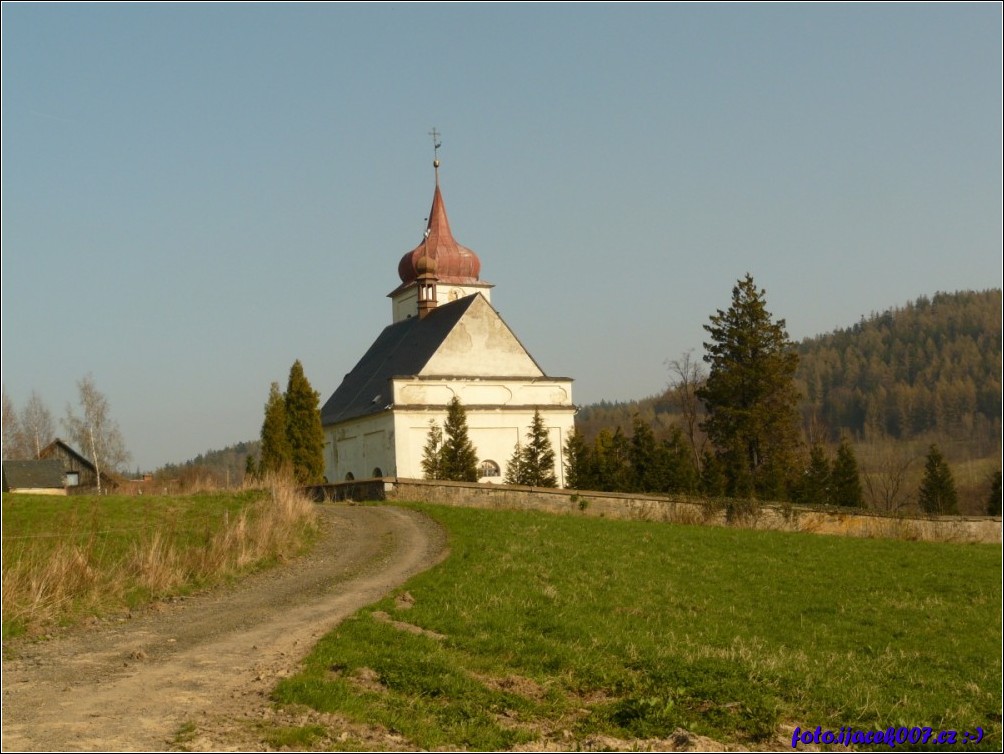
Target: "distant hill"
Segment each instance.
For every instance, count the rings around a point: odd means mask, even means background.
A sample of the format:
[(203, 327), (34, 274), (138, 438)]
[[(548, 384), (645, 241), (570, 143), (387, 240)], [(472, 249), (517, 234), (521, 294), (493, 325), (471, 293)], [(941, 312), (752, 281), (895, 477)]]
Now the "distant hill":
[[(1002, 424), (1001, 380), (1002, 294), (1000, 289), (977, 292), (938, 293), (863, 319), (853, 326), (802, 341), (797, 347), (800, 359), (796, 379), (803, 398), (802, 412), (805, 422), (834, 442), (844, 433), (856, 439), (884, 439), (905, 440), (926, 437), (999, 446)], [(671, 387), (665, 393), (636, 401), (614, 403), (602, 402), (580, 408), (575, 427), (589, 439), (604, 427), (629, 429), (635, 412), (659, 431), (667, 430), (680, 419), (676, 392)]]
[(857, 437), (889, 437), (902, 440), (932, 434), (953, 440), (968, 440), (987, 435), (1001, 435), (1002, 298), (1000, 289), (980, 292), (937, 293), (933, 298), (921, 297), (912, 303), (864, 318), (852, 327), (801, 342), (798, 380), (805, 399), (806, 415), (820, 419), (833, 438), (842, 431)]
[(235, 443), (220, 450), (208, 450), (188, 461), (176, 464), (167, 464), (156, 472), (157, 478), (177, 482), (184, 486), (235, 486), (242, 483), (248, 454), (257, 457), (259, 442), (255, 440)]

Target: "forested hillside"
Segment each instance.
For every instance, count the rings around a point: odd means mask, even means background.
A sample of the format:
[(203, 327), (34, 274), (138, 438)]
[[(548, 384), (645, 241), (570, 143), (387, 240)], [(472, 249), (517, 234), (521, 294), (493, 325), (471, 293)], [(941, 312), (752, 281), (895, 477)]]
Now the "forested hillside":
[(908, 439), (932, 433), (951, 441), (969, 441), (1001, 434), (1001, 290), (939, 294), (861, 320), (858, 325), (801, 342), (798, 349), (800, 360), (797, 379), (804, 398), (804, 416), (821, 421), (834, 441), (843, 432), (855, 437)]
[[(863, 319), (856, 325), (798, 343), (799, 364), (795, 379), (801, 394), (806, 433), (823, 433), (822, 440), (836, 442), (842, 434), (859, 440), (906, 439), (935, 436), (950, 441), (999, 442), (1002, 426), (1002, 360), (1001, 289), (978, 292), (940, 293)], [(679, 374), (668, 375), (670, 385), (665, 393), (637, 401), (593, 404), (582, 408), (576, 418), (576, 427), (589, 439), (603, 428), (629, 427), (636, 412), (658, 431), (680, 422), (681, 398), (676, 389)], [(694, 365), (701, 366), (700, 355), (693, 357)]]
[[(1001, 290), (940, 294), (861, 319), (857, 325), (797, 343), (799, 362), (794, 381), (800, 393), (805, 474), (811, 474), (810, 448), (815, 444), (820, 459), (844, 446), (858, 459), (866, 506), (887, 511), (912, 510), (918, 506), (925, 455), (938, 445), (957, 480), (960, 513), (985, 513), (988, 497), (999, 496), (1002, 413), (1001, 387), (1002, 361)], [(652, 427), (657, 438), (676, 444), (682, 437), (688, 440), (698, 465), (710, 446), (700, 429), (705, 409), (695, 395), (708, 374), (700, 354), (690, 354), (670, 363), (669, 388), (660, 395), (636, 401), (617, 403), (602, 402), (581, 408), (575, 419), (580, 441), (592, 446), (606, 437), (624, 434), (622, 445), (638, 421)]]
[(234, 486), (242, 483), (249, 455), (256, 457), (258, 453), (259, 440), (236, 443), (221, 450), (209, 450), (186, 462), (175, 464), (167, 464), (156, 472), (156, 477), (161, 481), (168, 481), (178, 483), (183, 487)]

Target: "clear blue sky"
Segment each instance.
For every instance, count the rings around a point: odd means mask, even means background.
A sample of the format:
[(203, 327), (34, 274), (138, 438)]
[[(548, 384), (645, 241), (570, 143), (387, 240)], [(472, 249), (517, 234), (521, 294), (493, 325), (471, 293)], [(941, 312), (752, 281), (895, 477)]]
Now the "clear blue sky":
[(482, 277), (495, 284), (493, 303), (549, 375), (574, 377), (576, 403), (641, 398), (666, 387), (668, 361), (691, 349), (700, 357), (709, 315), (729, 305), (732, 285), (748, 271), (767, 292), (768, 307), (796, 340), (851, 325), (867, 315), (937, 292), (1002, 286), (1002, 20), (1000, 3), (889, 5), (644, 5), (228, 4), (104, 5), (13, 3), (2, 8), (2, 379), (18, 409), (36, 389), (58, 419), (76, 396), (76, 382), (89, 372), (108, 399), (138, 468), (150, 469), (258, 435), (270, 381), (284, 383), (295, 358), (325, 401), (389, 320), (398, 259), (420, 241), (433, 190), (431, 127), (443, 133), (441, 181), (454, 235), (482, 258)]

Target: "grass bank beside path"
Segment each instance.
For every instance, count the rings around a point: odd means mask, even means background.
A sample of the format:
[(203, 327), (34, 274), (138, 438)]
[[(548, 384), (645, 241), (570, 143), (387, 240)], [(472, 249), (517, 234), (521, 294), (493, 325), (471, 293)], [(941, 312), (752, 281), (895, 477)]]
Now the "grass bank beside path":
[[(557, 516), (528, 512), (419, 506), (448, 529), (451, 555), (443, 564), (411, 580), (402, 591), (357, 614), (319, 642), (299, 674), (281, 681), (274, 692), (276, 702), (301, 704), (380, 727), (418, 748), (508, 749), (513, 747), (574, 749), (598, 734), (636, 742), (668, 737), (677, 727), (720, 741), (762, 748), (789, 748), (792, 728), (869, 730), (903, 726), (964, 731), (984, 730), (981, 743), (942, 749), (999, 750), (1001, 743), (1001, 547), (877, 540)], [(325, 727), (321, 715), (301, 731), (285, 731), (303, 748), (353, 748), (362, 743)]]
[(301, 551), (316, 531), (314, 504), (287, 485), (277, 484), (261, 490), (221, 491), (179, 496), (41, 496), (4, 493), (2, 500), (3, 546), (2, 575), (3, 634), (4, 638), (70, 624), (91, 616), (135, 608), (153, 600), (181, 594), (231, 578)]

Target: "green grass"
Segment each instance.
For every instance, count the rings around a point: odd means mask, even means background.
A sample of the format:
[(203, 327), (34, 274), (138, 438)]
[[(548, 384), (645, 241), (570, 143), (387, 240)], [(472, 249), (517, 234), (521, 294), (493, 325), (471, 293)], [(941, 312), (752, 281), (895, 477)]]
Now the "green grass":
[[(876, 540), (552, 516), (538, 513), (419, 506), (448, 527), (451, 558), (406, 585), (416, 604), (405, 610), (389, 598), (351, 618), (319, 643), (299, 674), (280, 682), (273, 695), (280, 703), (300, 703), (389, 729), (423, 748), (503, 749), (529, 742), (571, 733), (575, 742), (597, 733), (628, 739), (668, 736), (677, 726), (725, 742), (771, 745), (782, 726), (865, 729), (912, 726), (987, 731), (981, 747), (993, 749), (1001, 743), (1001, 551), (999, 547)], [(374, 610), (446, 636), (441, 640), (402, 631), (371, 616)]]
[(74, 623), (85, 616), (140, 606), (162, 596), (182, 594), (268, 564), (287, 542), (303, 544), (311, 535), (312, 506), (306, 502), (288, 503), (285, 491), (273, 489), (217, 492), (180, 496), (41, 496), (4, 493), (2, 501), (3, 527), (3, 635), (5, 639), (35, 629)]

